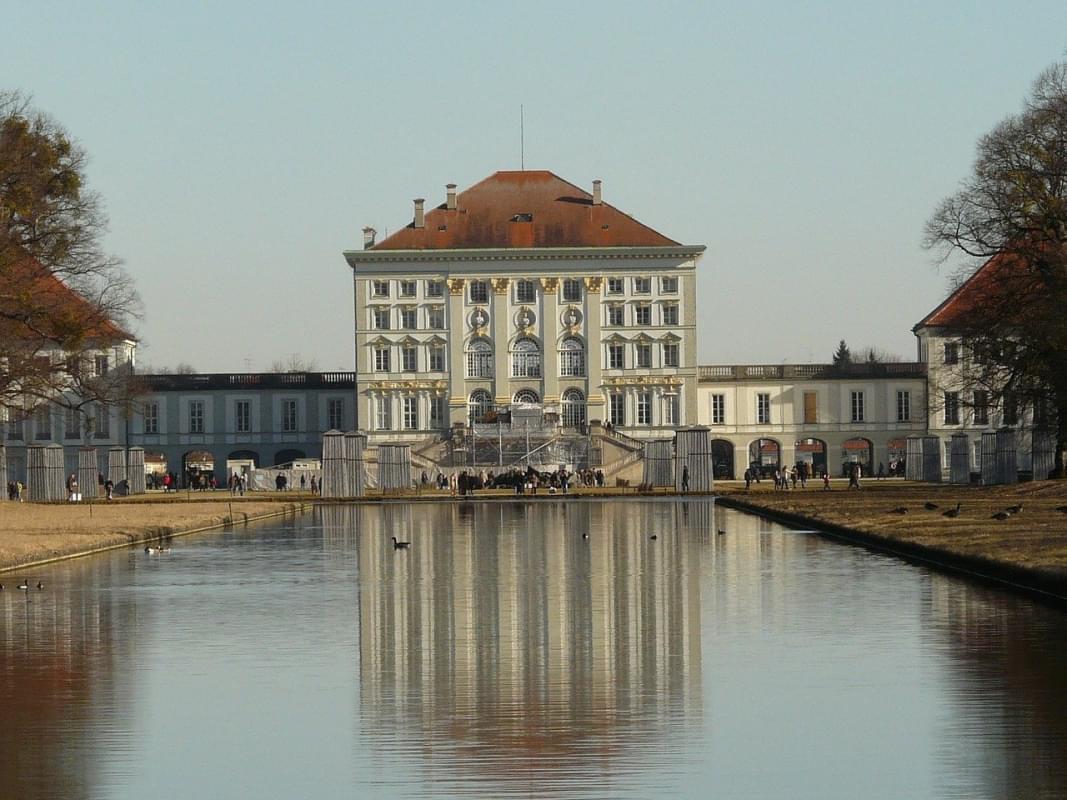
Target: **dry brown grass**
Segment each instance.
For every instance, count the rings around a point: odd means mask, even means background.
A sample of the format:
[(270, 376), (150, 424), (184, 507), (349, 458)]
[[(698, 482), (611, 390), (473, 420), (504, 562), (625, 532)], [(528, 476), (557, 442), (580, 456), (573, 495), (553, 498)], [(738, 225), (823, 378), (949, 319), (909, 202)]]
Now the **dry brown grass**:
[[(112, 546), (135, 543), (198, 529), (225, 524), (229, 518), (231, 505), (229, 496), (220, 494), (207, 499), (200, 499), (194, 494), (191, 501), (178, 494), (154, 503), (155, 497), (93, 503), (65, 504), (0, 503), (0, 570), (42, 561), (90, 552)], [(232, 501), (233, 519), (237, 523), (299, 506), (290, 503), (269, 502), (246, 497)]]
[[(1067, 572), (1067, 514), (1056, 509), (1067, 504), (1067, 481), (1038, 482), (998, 487), (960, 486), (865, 480), (860, 491), (846, 490), (844, 482), (837, 482), (829, 493), (809, 482), (809, 489), (777, 493), (767, 481), (749, 492), (727, 485), (717, 487), (720, 494), (729, 494), (762, 507), (800, 515), (813, 521), (830, 523), (901, 542), (915, 543), (962, 556), (987, 559), (1024, 568)], [(992, 519), (992, 514), (1022, 502), (1022, 511), (1004, 520)], [(946, 518), (942, 513), (960, 503), (962, 508), (957, 518)], [(889, 512), (900, 506), (908, 508), (908, 514), (898, 515)], [(926, 501), (939, 505), (936, 510), (925, 510)]]

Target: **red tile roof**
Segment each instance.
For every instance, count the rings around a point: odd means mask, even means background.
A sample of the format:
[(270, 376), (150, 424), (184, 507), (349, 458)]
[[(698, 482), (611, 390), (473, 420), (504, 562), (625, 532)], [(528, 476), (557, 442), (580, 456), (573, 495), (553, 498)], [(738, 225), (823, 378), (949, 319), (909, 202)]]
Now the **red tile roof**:
[(457, 208), (450, 210), (443, 204), (425, 213), (425, 228), (415, 228), (413, 222), (374, 246), (372, 250), (397, 250), (566, 247), (669, 247), (681, 245), (608, 204), (594, 205), (592, 195), (548, 171), (499, 171), (457, 195)]
[(957, 288), (948, 297), (912, 329), (917, 330), (924, 327), (964, 327), (972, 321), (974, 312), (1003, 297), (1005, 291), (1010, 291), (1017, 298), (1030, 295), (1032, 291), (1039, 291), (1036, 282), (1026, 279), (1027, 271), (1024, 262), (1018, 255), (1003, 253), (991, 257)]

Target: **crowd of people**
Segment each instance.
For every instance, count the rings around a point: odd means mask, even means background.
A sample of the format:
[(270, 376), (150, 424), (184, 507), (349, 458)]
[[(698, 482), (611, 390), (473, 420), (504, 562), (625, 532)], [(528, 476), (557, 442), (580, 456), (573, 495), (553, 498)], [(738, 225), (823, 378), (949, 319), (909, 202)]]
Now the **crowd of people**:
[(589, 469), (569, 471), (561, 465), (557, 470), (540, 471), (531, 466), (524, 469), (514, 467), (499, 473), (489, 470), (463, 470), (446, 473), (440, 470), (432, 478), (425, 470), (421, 474), (419, 483), (422, 489), (434, 488), (449, 491), (452, 496), (465, 496), (482, 489), (511, 489), (516, 494), (536, 494), (539, 488), (551, 494), (558, 493), (567, 494), (572, 487), (603, 487), (605, 483), (604, 472), (599, 469)]

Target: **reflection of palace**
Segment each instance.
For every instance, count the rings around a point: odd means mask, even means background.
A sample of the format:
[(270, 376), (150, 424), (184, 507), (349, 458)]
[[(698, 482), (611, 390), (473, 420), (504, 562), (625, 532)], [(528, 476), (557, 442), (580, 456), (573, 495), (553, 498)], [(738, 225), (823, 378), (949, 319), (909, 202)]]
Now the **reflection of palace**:
[[(412, 737), (425, 737), (424, 728), (447, 726), (452, 745), (475, 747), (490, 741), (519, 758), (538, 756), (538, 765), (525, 764), (525, 769), (559, 769), (561, 760), (613, 757), (627, 750), (627, 744), (663, 734), (668, 727), (702, 721), (700, 627), (700, 540), (659, 519), (663, 513), (678, 516), (680, 507), (638, 503), (529, 505), (493, 504), (412, 507), (404, 505), (352, 509), (359, 533), (361, 700), (364, 728), (372, 737), (397, 725), (413, 728)], [(390, 540), (393, 535), (413, 541), (410, 552), (394, 552)], [(650, 530), (660, 530), (658, 541), (648, 540)]]

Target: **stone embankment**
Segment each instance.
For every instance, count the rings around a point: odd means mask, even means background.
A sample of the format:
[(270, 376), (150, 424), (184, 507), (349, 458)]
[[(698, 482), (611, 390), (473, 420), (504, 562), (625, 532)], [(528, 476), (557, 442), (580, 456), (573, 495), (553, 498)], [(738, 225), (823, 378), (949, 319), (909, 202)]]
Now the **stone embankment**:
[(794, 526), (816, 529), (821, 533), (875, 549), (1067, 602), (1067, 510), (1067, 481), (1039, 482), (999, 487), (979, 487), (910, 483), (897, 480), (866, 480), (858, 492), (836, 482), (831, 492), (812, 482), (804, 489), (776, 493), (767, 481), (746, 492), (743, 485), (720, 484), (717, 488), (721, 505), (752, 511)]

